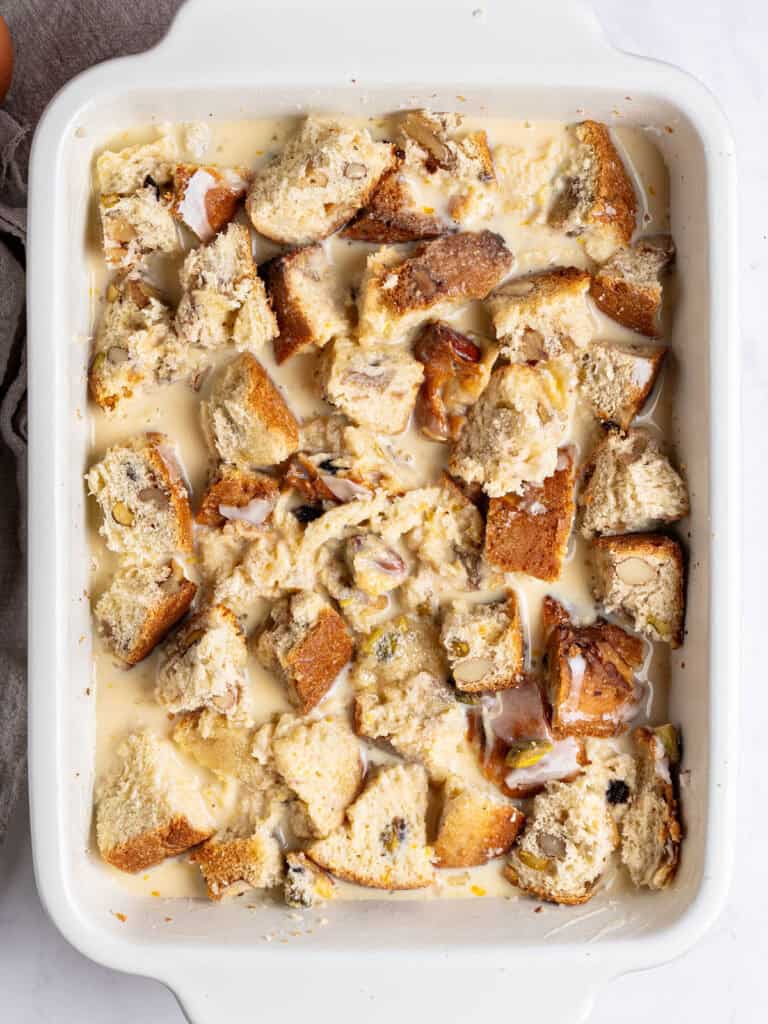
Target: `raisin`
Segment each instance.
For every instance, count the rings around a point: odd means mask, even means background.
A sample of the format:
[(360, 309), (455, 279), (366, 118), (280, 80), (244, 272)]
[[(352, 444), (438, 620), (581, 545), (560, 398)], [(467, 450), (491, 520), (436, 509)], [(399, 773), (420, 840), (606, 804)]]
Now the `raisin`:
[(329, 458), (321, 462), (318, 467), (321, 470), (330, 474), (335, 475), (338, 471), (338, 467), (337, 467), (333, 458)]
[(293, 509), (293, 514), (300, 523), (308, 523), (317, 519), (323, 515), (324, 511), (322, 507), (317, 505), (303, 505)]
[(148, 174), (145, 178), (143, 183), (143, 187), (152, 187), (154, 190), (157, 198), (159, 199), (160, 195), (160, 190), (159, 186), (155, 180), (152, 176)]
[(606, 792), (606, 798), (609, 804), (625, 804), (628, 800), (630, 795), (630, 791), (626, 781), (615, 779), (610, 782)]

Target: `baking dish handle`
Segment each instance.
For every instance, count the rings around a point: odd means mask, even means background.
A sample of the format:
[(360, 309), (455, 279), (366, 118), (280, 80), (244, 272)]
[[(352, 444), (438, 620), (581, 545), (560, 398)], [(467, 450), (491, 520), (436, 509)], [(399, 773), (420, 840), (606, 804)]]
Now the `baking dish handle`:
[(302, 0), (186, 0), (166, 37), (151, 54), (166, 72), (189, 68), (191, 56), (204, 46), (206, 70), (227, 73), (245, 65), (276, 83), (290, 74), (325, 68), (362, 82), (369, 77), (389, 76), (409, 59), (428, 76), (430, 65), (455, 66), (462, 71), (475, 63), (530, 66), (542, 63), (606, 63), (621, 57), (609, 42), (587, 0), (393, 0), (362, 3), (358, 0), (329, 0), (328, 4)]
[(469, 967), (461, 969), (427, 968), (405, 968), (393, 960), (389, 969), (358, 968), (356, 962), (343, 967), (296, 967), (258, 968), (250, 972), (223, 972), (219, 969), (170, 984), (189, 1024), (255, 1024), (272, 1019), (290, 1022), (306, 1019), (332, 1019), (338, 1024), (389, 1024), (393, 1021), (440, 1020), (451, 1022), (497, 1019), (501, 1012), (514, 1010), (514, 1018), (534, 1021), (538, 1024), (582, 1024), (588, 1019), (598, 990), (608, 980), (608, 971), (587, 960), (585, 965), (519, 967), (504, 969)]

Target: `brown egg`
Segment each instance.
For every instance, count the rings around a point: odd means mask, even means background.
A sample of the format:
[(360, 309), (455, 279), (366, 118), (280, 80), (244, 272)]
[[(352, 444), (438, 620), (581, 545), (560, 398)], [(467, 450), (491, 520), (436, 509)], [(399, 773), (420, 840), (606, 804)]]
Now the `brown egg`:
[(13, 47), (11, 37), (6, 23), (4, 19), (0, 16), (0, 104), (4, 101), (12, 80), (14, 58)]

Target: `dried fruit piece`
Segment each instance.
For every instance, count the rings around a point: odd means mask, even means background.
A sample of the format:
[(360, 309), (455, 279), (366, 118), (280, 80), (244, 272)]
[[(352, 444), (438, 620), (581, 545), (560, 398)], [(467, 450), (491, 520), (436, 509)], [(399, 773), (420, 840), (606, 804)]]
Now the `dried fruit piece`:
[(519, 741), (512, 745), (505, 756), (505, 763), (511, 768), (523, 768), (532, 767), (553, 750), (553, 743), (546, 740)]
[(539, 857), (532, 853), (521, 848), (518, 852), (518, 856), (522, 863), (533, 870), (544, 872), (550, 872), (553, 866), (550, 860), (543, 857)]
[(654, 568), (645, 559), (633, 556), (625, 559), (617, 563), (616, 572), (619, 578), (628, 585), (633, 586), (642, 585), (650, 582), (655, 578), (657, 574)]

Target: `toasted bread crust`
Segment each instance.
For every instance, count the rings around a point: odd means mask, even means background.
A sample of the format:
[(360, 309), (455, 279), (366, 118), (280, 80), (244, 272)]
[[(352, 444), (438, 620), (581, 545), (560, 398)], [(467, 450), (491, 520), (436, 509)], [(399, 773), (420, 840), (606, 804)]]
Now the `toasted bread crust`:
[(560, 575), (575, 512), (574, 495), (575, 467), (574, 450), (571, 446), (559, 449), (559, 463), (566, 463), (540, 485), (527, 485), (524, 495), (512, 494), (490, 500), (485, 533), (485, 558), (489, 563), (505, 572), (521, 572), (546, 581), (556, 580)]
[(285, 439), (286, 445), (296, 450), (299, 444), (299, 424), (278, 389), (264, 368), (254, 356), (246, 352), (241, 355), (243, 370), (248, 379), (248, 403), (253, 410), (257, 411), (268, 433), (277, 433)]
[(683, 835), (679, 814), (679, 809), (672, 781), (661, 777), (655, 771), (655, 745), (658, 741), (653, 731), (645, 727), (637, 727), (632, 736), (636, 752), (641, 766), (640, 771), (641, 778), (646, 785), (655, 790), (666, 811), (664, 818), (659, 824), (658, 845), (663, 852), (666, 859), (655, 871), (650, 887), (656, 890), (663, 889), (671, 883), (678, 869)]
[(147, 444), (144, 448), (145, 456), (154, 473), (164, 483), (168, 490), (170, 503), (175, 515), (177, 526), (177, 550), (181, 552), (191, 552), (193, 548), (192, 517), (188, 491), (181, 475), (181, 471), (170, 453), (163, 455), (159, 446), (168, 440), (165, 435), (149, 431), (146, 435)]
[(297, 352), (317, 342), (312, 327), (301, 305), (292, 292), (288, 278), (292, 263), (301, 262), (309, 246), (300, 248), (274, 258), (262, 266), (259, 271), (265, 282), (270, 300), (277, 319), (279, 333), (273, 340), (273, 344), (276, 362), (280, 365)]
[(599, 621), (586, 627), (563, 623), (554, 627), (547, 642), (547, 686), (552, 707), (552, 733), (557, 738), (588, 736), (609, 737), (622, 734), (628, 726), (627, 713), (637, 700), (634, 672), (642, 663), (644, 652), (643, 641), (611, 623)]
[(597, 169), (593, 202), (588, 219), (593, 222), (610, 224), (625, 244), (629, 242), (635, 229), (637, 205), (634, 189), (606, 126), (599, 122), (588, 120), (578, 126), (577, 132), (582, 142), (591, 147), (595, 154)]
[(129, 665), (133, 666), (148, 656), (155, 647), (171, 629), (187, 612), (197, 592), (197, 585), (184, 577), (177, 592), (167, 596), (153, 611), (144, 623), (133, 648), (122, 659)]
[(672, 648), (682, 647), (684, 636), (685, 600), (685, 565), (682, 548), (678, 541), (663, 534), (649, 533), (645, 534), (629, 534), (600, 537), (595, 537), (592, 542), (595, 549), (613, 554), (628, 553), (639, 558), (644, 554), (651, 556), (663, 555), (675, 564), (677, 583), (675, 602), (678, 611), (670, 641)]
[(193, 827), (185, 816), (175, 816), (166, 825), (151, 832), (143, 833), (114, 848), (102, 853), (103, 858), (109, 863), (120, 870), (133, 873), (146, 869), (159, 863), (167, 857), (175, 856), (184, 851), (205, 841), (211, 836), (213, 829), (202, 831)]
[(181, 200), (185, 193), (191, 179), (198, 170), (206, 171), (217, 183), (205, 193), (203, 204), (207, 221), (214, 236), (233, 219), (240, 201), (245, 195), (247, 184), (246, 176), (244, 171), (242, 187), (233, 188), (224, 178), (215, 167), (184, 163), (176, 164), (174, 172), (174, 191), (175, 195), (171, 210), (174, 217), (183, 223), (184, 219), (181, 206)]
[(409, 207), (409, 196), (400, 176), (399, 168), (395, 168), (383, 176), (367, 207), (360, 211), (347, 225), (341, 233), (341, 238), (381, 244), (405, 242), (436, 238), (445, 233), (447, 228), (438, 217), (423, 213)]
[(229, 520), (218, 511), (221, 505), (243, 508), (253, 500), (260, 498), (270, 501), (276, 500), (279, 490), (277, 483), (266, 475), (242, 470), (236, 467), (227, 465), (218, 467), (215, 476), (209, 481), (194, 520), (199, 524), (214, 527), (221, 527)]
[(525, 822), (525, 814), (512, 805), (498, 804), (486, 799), (481, 807), (476, 804), (473, 813), (469, 814), (469, 809), (444, 812), (434, 846), (436, 866), (447, 868), (471, 867), (485, 864), (492, 858), (508, 852)]
[(503, 875), (510, 883), (526, 894), (542, 901), (565, 905), (580, 905), (590, 901), (596, 890), (596, 883), (587, 889), (582, 895), (578, 896), (562, 892), (558, 892), (539, 887), (522, 885), (514, 868), (508, 864), (503, 868)]
[(352, 657), (354, 644), (343, 620), (335, 610), (329, 608), (323, 610), (305, 636), (291, 651), (287, 659), (287, 664), (293, 686), (302, 714), (307, 714), (322, 700), (341, 670)]
[(590, 289), (590, 295), (600, 310), (617, 322), (630, 329), (650, 337), (656, 338), (660, 336), (660, 328), (658, 322), (658, 314), (661, 302), (661, 289), (659, 285), (642, 288), (628, 281), (602, 274), (598, 271), (594, 277)]
[(381, 291), (381, 303), (397, 316), (416, 310), (428, 310), (442, 301), (484, 299), (509, 270), (513, 258), (500, 235), (486, 230), (475, 233), (467, 232), (447, 236), (422, 244), (404, 262), (394, 269), (396, 280), (393, 287)]

